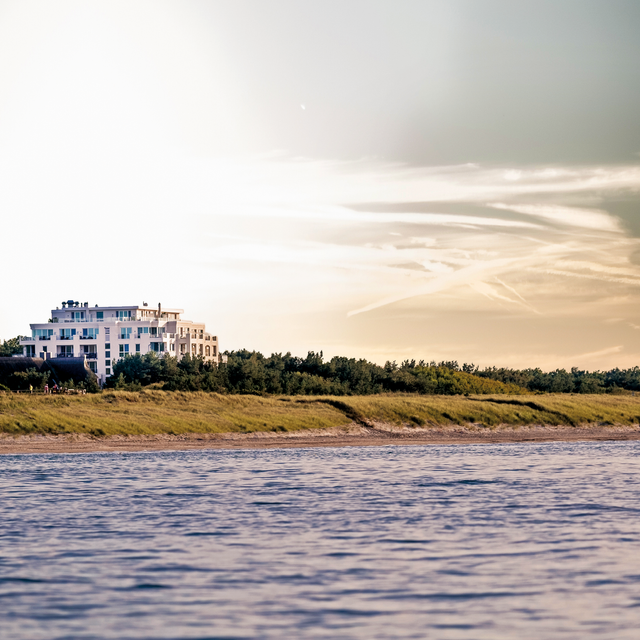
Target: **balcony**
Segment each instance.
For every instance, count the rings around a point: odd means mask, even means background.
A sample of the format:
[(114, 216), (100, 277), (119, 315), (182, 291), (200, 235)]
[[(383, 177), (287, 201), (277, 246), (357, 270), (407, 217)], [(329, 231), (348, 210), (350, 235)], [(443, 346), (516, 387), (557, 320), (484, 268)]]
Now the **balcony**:
[(24, 336), (22, 337), (20, 337), (20, 342), (35, 342), (35, 338), (34, 337), (30, 337)]
[(75, 336), (60, 335), (58, 338), (60, 340), (72, 340)]
[(81, 335), (80, 337), (79, 335), (80, 340), (95, 340), (99, 337), (97, 335), (93, 335), (85, 336)]
[(40, 336), (37, 338), (41, 341), (47, 341), (51, 340), (51, 336)]
[(73, 358), (75, 357), (73, 353), (59, 353), (55, 355), (58, 358)]
[(83, 356), (87, 359), (92, 360), (97, 360), (98, 356), (99, 355), (95, 352), (84, 352), (80, 355)]

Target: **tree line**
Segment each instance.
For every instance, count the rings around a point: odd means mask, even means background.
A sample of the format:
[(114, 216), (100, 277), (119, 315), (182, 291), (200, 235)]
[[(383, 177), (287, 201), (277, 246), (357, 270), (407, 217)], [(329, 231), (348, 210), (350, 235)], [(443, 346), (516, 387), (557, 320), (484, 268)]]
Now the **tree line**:
[(140, 388), (151, 385), (169, 390), (196, 391), (213, 391), (225, 393), (304, 395), (364, 395), (395, 392), (451, 395), (538, 392), (589, 393), (613, 393), (623, 390), (640, 390), (640, 367), (592, 372), (573, 368), (569, 372), (561, 368), (547, 373), (538, 368), (524, 370), (491, 367), (481, 370), (473, 364), (458, 365), (456, 361), (431, 362), (406, 360), (400, 364), (389, 362), (382, 366), (360, 359), (337, 356), (325, 361), (323, 353), (309, 352), (305, 358), (279, 353), (266, 357), (260, 352), (244, 350), (226, 352), (228, 363), (220, 366), (188, 355), (179, 361), (169, 355), (159, 359), (155, 353), (130, 355), (116, 362), (107, 385), (117, 388)]
[[(304, 359), (290, 354), (275, 353), (268, 357), (259, 352), (243, 350), (225, 352), (229, 362), (225, 365), (206, 362), (200, 357), (185, 356), (180, 361), (167, 354), (161, 359), (154, 353), (128, 355), (114, 363), (113, 374), (107, 381), (106, 387), (125, 389), (139, 389), (151, 385), (168, 390), (233, 393), (300, 395), (364, 395), (394, 392), (455, 395), (535, 392), (586, 393), (616, 393), (622, 390), (640, 391), (640, 367), (591, 372), (575, 368), (546, 372), (538, 368), (517, 369), (490, 367), (482, 369), (473, 364), (459, 365), (457, 361), (430, 362), (411, 360), (387, 362), (383, 367), (365, 360), (338, 356), (325, 360), (322, 352), (309, 352)], [(42, 387), (47, 381), (47, 376), (34, 370), (23, 373), (15, 373), (0, 381), (0, 385), (10, 388)], [(0, 344), (0, 355), (6, 356), (22, 351), (16, 338)]]

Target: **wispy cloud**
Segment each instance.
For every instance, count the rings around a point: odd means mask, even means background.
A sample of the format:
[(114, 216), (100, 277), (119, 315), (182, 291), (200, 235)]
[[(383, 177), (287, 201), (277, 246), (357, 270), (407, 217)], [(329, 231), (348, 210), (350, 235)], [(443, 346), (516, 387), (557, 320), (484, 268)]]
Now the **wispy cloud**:
[[(600, 203), (609, 195), (635, 197), (640, 187), (639, 167), (490, 168), (472, 165), (419, 168), (371, 161), (351, 162), (314, 161), (283, 156), (217, 160), (157, 155), (141, 164), (140, 158), (123, 158), (110, 174), (113, 189), (96, 194), (99, 181), (79, 158), (74, 165), (79, 186), (70, 191), (65, 185), (65, 171), (49, 163), (38, 169), (36, 160), (22, 163), (0, 155), (5, 187), (0, 195), (0, 209), (13, 212), (4, 229), (9, 237), (21, 237), (24, 216), (29, 215), (31, 226), (51, 225), (46, 213), (49, 201), (64, 202), (67, 215), (65, 228), (51, 227), (51, 243), (81, 244), (86, 233), (103, 234), (104, 229), (86, 219), (88, 202), (97, 221), (108, 215), (114, 228), (133, 238), (149, 238), (149, 242), (136, 244), (136, 260), (142, 264), (156, 264), (160, 250), (193, 275), (193, 305), (198, 304), (205, 285), (221, 306), (234, 309), (234, 314), (251, 317), (257, 307), (290, 319), (300, 313), (329, 314), (343, 322), (374, 322), (377, 315), (367, 312), (387, 308), (382, 314), (409, 308), (428, 314), (436, 305), (442, 318), (465, 312), (531, 319), (573, 315), (577, 319), (586, 307), (612, 295), (639, 302), (640, 267), (627, 259), (640, 245)], [(151, 230), (175, 229), (179, 220), (179, 233), (158, 245)], [(114, 274), (133, 292), (128, 266), (116, 265)], [(459, 343), (443, 329), (437, 351)], [(632, 308), (621, 302), (614, 313), (632, 323)], [(35, 165), (42, 178), (38, 191), (29, 190)], [(168, 276), (170, 285), (182, 290), (185, 280), (177, 274)], [(429, 203), (428, 211), (415, 211), (414, 203)], [(371, 210), (351, 203), (371, 202)], [(124, 209), (122, 193), (128, 194)]]
[(497, 203), (488, 205), (496, 209), (517, 212), (544, 219), (557, 224), (616, 232), (620, 233), (622, 229), (618, 220), (603, 210), (589, 209), (551, 205), (525, 205)]
[[(356, 297), (372, 296), (365, 303), (345, 311), (351, 317), (405, 300), (422, 298), (454, 290), (473, 308), (478, 304), (471, 291), (518, 313), (541, 314), (550, 313), (545, 298), (570, 309), (572, 295), (570, 281), (581, 279), (633, 289), (639, 284), (640, 268), (627, 259), (640, 243), (627, 235), (617, 218), (603, 208), (580, 203), (601, 201), (609, 193), (634, 195), (640, 188), (640, 169), (634, 166), (622, 167), (487, 168), (474, 165), (419, 168), (370, 161), (333, 163), (289, 158), (284, 155), (234, 163), (206, 162), (195, 171), (188, 163), (176, 173), (185, 193), (197, 194), (198, 218), (207, 237), (216, 238), (216, 251), (207, 257), (208, 263), (288, 264), (330, 271), (345, 284), (352, 273), (375, 273), (365, 287), (359, 278)], [(392, 212), (345, 206), (345, 202), (393, 203)], [(456, 203), (477, 204), (478, 214), (455, 211)], [(433, 203), (431, 212), (414, 212), (410, 204), (416, 202)], [(298, 276), (291, 272), (290, 286)], [(439, 204), (447, 211), (437, 211)]]

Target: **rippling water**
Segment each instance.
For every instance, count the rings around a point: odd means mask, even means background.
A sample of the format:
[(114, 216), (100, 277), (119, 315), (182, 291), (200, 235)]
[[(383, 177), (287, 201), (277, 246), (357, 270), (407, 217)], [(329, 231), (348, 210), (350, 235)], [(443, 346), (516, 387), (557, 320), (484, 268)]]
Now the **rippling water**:
[(638, 638), (640, 626), (640, 443), (548, 444), (399, 447), (8, 456), (0, 457), (0, 636), (13, 639), (110, 638), (589, 638)]

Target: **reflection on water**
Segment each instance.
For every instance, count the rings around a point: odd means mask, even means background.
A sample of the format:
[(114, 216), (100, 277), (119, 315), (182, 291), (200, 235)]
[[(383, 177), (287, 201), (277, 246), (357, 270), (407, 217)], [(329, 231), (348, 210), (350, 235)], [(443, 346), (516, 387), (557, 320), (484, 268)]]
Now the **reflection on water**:
[(547, 444), (399, 447), (15, 456), (0, 457), (0, 636), (13, 639), (110, 638), (295, 638), (637, 638), (640, 625), (640, 443)]

